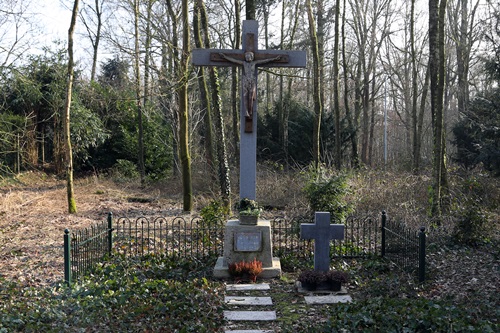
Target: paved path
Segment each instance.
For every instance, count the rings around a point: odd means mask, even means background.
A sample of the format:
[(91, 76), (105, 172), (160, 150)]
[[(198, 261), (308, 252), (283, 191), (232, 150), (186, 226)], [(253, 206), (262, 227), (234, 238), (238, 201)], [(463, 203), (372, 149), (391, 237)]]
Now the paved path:
[[(272, 310), (273, 306), (272, 297), (269, 296), (270, 290), (270, 285), (266, 283), (261, 283), (257, 284), (230, 284), (226, 285), (226, 290), (225, 303), (228, 304), (230, 310), (224, 311), (224, 316), (227, 322), (225, 333), (271, 333), (275, 330), (264, 329), (260, 329), (260, 326), (264, 327), (268, 327), (270, 322), (277, 321), (276, 311)], [(344, 295), (321, 295), (317, 296), (309, 295), (304, 295), (304, 300), (306, 304), (329, 304), (343, 302), (352, 302), (351, 296), (343, 294)], [(253, 329), (241, 329), (246, 327), (250, 327)]]

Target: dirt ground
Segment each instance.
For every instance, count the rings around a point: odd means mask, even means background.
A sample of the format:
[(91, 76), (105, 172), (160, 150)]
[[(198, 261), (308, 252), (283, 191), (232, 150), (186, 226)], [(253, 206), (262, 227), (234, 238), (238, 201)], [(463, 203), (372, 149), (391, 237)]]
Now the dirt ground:
[(22, 175), (14, 182), (0, 186), (0, 278), (17, 281), (30, 286), (52, 285), (63, 280), (63, 237), (65, 228), (74, 231), (84, 228), (106, 219), (108, 212), (112, 212), (116, 216), (156, 215), (171, 216), (183, 215), (182, 208), (178, 203), (182, 201), (162, 199), (158, 190), (150, 189), (141, 191), (136, 185), (128, 183), (118, 184), (100, 179), (90, 178), (75, 181), (75, 193), (78, 214), (68, 214), (65, 182), (39, 173), (28, 173)]
[[(63, 237), (65, 228), (75, 231), (105, 220), (109, 211), (116, 216), (126, 216), (130, 217), (144, 215), (178, 216), (183, 215), (180, 190), (171, 188), (156, 189), (152, 188), (142, 189), (134, 183), (119, 183), (91, 177), (75, 181), (75, 194), (78, 210), (78, 214), (68, 214), (67, 210), (65, 182), (41, 173), (25, 173), (13, 181), (0, 180), (0, 278), (18, 282), (23, 285), (37, 287), (54, 285), (63, 280)], [(475, 249), (455, 247), (435, 249), (428, 255), (428, 264), (431, 281), (422, 293), (427, 297), (436, 298), (451, 296), (460, 299), (494, 299), (500, 290), (500, 269), (498, 248), (491, 246)], [(492, 303), (500, 305), (496, 300)]]

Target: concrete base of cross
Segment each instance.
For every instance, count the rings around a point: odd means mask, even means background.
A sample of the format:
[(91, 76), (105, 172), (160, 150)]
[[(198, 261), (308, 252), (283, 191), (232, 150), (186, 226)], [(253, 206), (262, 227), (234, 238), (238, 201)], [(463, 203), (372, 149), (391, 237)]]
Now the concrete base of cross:
[(244, 225), (240, 224), (239, 220), (229, 220), (226, 225), (225, 231), (223, 256), (219, 257), (214, 269), (214, 278), (229, 278), (228, 264), (243, 261), (249, 262), (255, 259), (262, 262), (263, 271), (258, 278), (272, 278), (281, 276), (281, 266), (279, 258), (273, 257), (271, 231), (271, 226), (269, 221), (265, 220), (259, 220), (256, 225)]

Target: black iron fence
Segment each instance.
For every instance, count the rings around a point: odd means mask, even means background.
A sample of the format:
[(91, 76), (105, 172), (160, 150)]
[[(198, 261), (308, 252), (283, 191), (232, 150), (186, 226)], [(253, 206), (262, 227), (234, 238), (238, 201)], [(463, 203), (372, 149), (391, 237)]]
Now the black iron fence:
[(169, 256), (184, 257), (189, 257), (201, 259), (208, 257), (216, 257), (222, 255), (223, 249), (224, 227), (219, 224), (205, 222), (202, 218), (196, 217), (190, 220), (180, 217), (171, 218), (159, 217), (154, 218), (140, 217), (134, 220), (132, 219), (120, 217), (114, 226), (115, 230), (113, 241), (113, 247), (118, 253), (122, 253), (128, 256), (142, 256), (148, 254), (164, 254)]
[(70, 284), (72, 279), (76, 279), (103, 260), (106, 255), (111, 254), (112, 248), (113, 231), (112, 224), (112, 214), (109, 212), (107, 222), (102, 222), (83, 230), (71, 233), (68, 229), (65, 230), (64, 241), (64, 273), (66, 283)]
[(401, 221), (394, 219), (388, 219), (385, 210), (382, 214), (381, 243), (381, 255), (390, 260), (402, 269), (412, 272), (416, 272), (420, 282), (424, 282), (425, 278), (425, 260), (426, 252), (425, 245), (426, 239), (425, 228), (421, 227), (419, 231), (409, 228)]
[[(128, 256), (143, 256), (149, 254), (161, 254), (183, 258), (194, 258), (200, 260), (217, 257), (223, 255), (224, 225), (215, 223), (208, 223), (198, 217), (188, 220), (182, 217), (167, 218), (163, 217), (148, 218), (144, 217), (133, 219), (121, 217), (114, 221), (112, 213), (109, 213), (107, 221), (71, 234), (67, 229), (64, 236), (65, 281), (69, 284), (113, 252)], [(331, 246), (331, 256), (344, 258), (377, 255), (385, 256), (401, 267), (407, 269), (419, 265), (419, 278), (425, 277), (425, 234), (422, 230), (417, 238), (412, 231), (405, 229), (404, 225), (388, 220), (384, 211), (381, 217), (349, 217), (345, 222), (345, 236), (343, 240), (333, 240)], [(311, 221), (307, 219), (289, 219), (278, 217), (271, 220), (273, 251), (274, 255), (279, 257), (292, 256), (303, 259), (312, 259), (314, 255), (314, 241), (300, 239), (300, 224)]]
[[(344, 239), (331, 241), (330, 253), (331, 257), (339, 257), (343, 258), (362, 257), (381, 253), (380, 233), (380, 223), (378, 218), (368, 217), (359, 217), (351, 216), (344, 221), (345, 229)], [(291, 255), (304, 259), (312, 259), (314, 255), (314, 241), (300, 238), (300, 224), (311, 222), (308, 218), (298, 219), (294, 219), (276, 218), (271, 221), (273, 248), (273, 254), (279, 257)]]

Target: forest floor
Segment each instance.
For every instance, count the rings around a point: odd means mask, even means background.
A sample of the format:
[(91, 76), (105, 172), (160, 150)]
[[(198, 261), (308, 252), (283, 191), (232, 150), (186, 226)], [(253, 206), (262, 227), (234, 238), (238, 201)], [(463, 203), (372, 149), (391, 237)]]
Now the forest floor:
[[(65, 182), (42, 173), (28, 172), (14, 179), (0, 181), (0, 279), (15, 281), (21, 285), (37, 287), (52, 286), (63, 280), (63, 237), (65, 229), (78, 230), (105, 220), (108, 212), (121, 216), (157, 215), (170, 216), (184, 216), (181, 205), (182, 199), (178, 184), (168, 187), (168, 191), (157, 188), (142, 188), (133, 183), (119, 182), (93, 177), (77, 180), (75, 186), (75, 194), (78, 210), (78, 214), (67, 214)], [(415, 287), (414, 292), (427, 298), (444, 299), (455, 299), (472, 305), (477, 301), (485, 300), (498, 308), (500, 304), (498, 297), (500, 290), (500, 269), (498, 240), (499, 216), (497, 211), (490, 215), (490, 221), (495, 229), (491, 243), (475, 247), (447, 245), (440, 245), (430, 249), (428, 259), (429, 274), (430, 280), (423, 289)], [(373, 188), (376, 183), (384, 184), (385, 180), (366, 178), (362, 181), (371, 185), (359, 190), (357, 198), (359, 205), (364, 204), (366, 209), (372, 209), (371, 202), (377, 200), (367, 192), (362, 196), (362, 191), (375, 193), (379, 196), (383, 195), (380, 189)], [(415, 203), (415, 198), (407, 199), (412, 196), (419, 197), (419, 190), (413, 189), (407, 193), (402, 194), (395, 190), (383, 198), (387, 201), (399, 201), (398, 205), (409, 211)], [(412, 176), (399, 179), (400, 188), (411, 186), (422, 181)], [(499, 180), (485, 194), (493, 196), (493, 201), (500, 190)], [(354, 295), (362, 296), (363, 291), (355, 286), (351, 286), (350, 292)], [(203, 206), (205, 197), (197, 202), (198, 206)], [(284, 291), (291, 289), (290, 285), (283, 284)], [(401, 293), (395, 292), (395, 296), (404, 297)]]
[(65, 229), (76, 231), (106, 220), (109, 211), (120, 216), (157, 215), (179, 216), (183, 214), (180, 204), (181, 200), (161, 198), (158, 191), (151, 189), (141, 189), (137, 186), (125, 183), (115, 183), (111, 181), (93, 178), (82, 179), (75, 182), (75, 193), (78, 214), (68, 214), (65, 182), (41, 173), (29, 172), (0, 187), (0, 277), (11, 280), (15, 280), (31, 286), (42, 286), (51, 285), (63, 280), (63, 237)]

